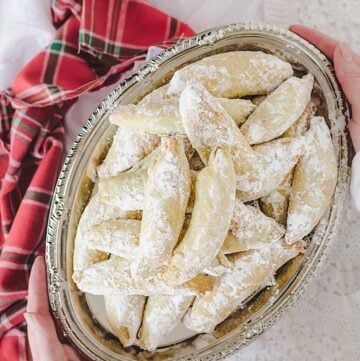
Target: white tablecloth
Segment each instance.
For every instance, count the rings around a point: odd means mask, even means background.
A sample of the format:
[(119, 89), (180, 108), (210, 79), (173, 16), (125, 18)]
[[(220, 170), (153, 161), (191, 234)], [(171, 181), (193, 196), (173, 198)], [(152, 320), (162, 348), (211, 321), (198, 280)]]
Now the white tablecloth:
[[(355, 210), (349, 198), (346, 204), (346, 209), (341, 229), (329, 253), (328, 259), (317, 278), (297, 303), (283, 316), (279, 322), (248, 347), (232, 356), (227, 360), (258, 361), (338, 361), (360, 361), (360, 216)], [(264, 22), (285, 27), (292, 23), (301, 23), (309, 25), (350, 43), (355, 50), (360, 51), (360, 0), (354, 0), (267, 0), (149, 0), (157, 7), (186, 22), (197, 31), (234, 22)], [(14, 0), (9, 2), (0, 0), (0, 89), (9, 85), (16, 72), (40, 49), (47, 44), (54, 32), (50, 22), (49, 4), (48, 0)], [(66, 148), (70, 146), (81, 126), (93, 109), (110, 89), (105, 89), (100, 92), (84, 95), (68, 114), (66, 124)]]

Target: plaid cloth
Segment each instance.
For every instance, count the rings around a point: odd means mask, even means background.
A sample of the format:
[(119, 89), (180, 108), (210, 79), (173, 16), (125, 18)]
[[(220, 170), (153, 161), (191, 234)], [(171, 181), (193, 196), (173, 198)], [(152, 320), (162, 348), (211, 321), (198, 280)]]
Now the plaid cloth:
[(93, 90), (118, 81), (123, 71), (130, 69), (136, 60), (144, 59), (147, 48), (151, 45), (165, 42), (173, 38), (192, 35), (192, 31), (189, 27), (140, 0), (53, 0), (51, 7), (53, 22), (57, 30), (56, 36), (49, 46), (33, 58), (17, 76), (10, 89), (0, 93), (0, 223), (0, 361), (27, 360), (26, 345), (26, 327), (23, 316), (26, 306), (27, 289), (29, 274), (34, 258), (44, 252), (44, 231), (46, 226), (49, 203), (57, 176), (63, 149), (63, 118), (69, 108), (83, 92)]

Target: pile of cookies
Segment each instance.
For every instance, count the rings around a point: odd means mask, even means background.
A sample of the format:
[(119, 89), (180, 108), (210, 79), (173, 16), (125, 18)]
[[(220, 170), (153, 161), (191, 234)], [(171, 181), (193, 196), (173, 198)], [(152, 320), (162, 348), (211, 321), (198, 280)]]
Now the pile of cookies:
[(104, 297), (107, 316), (114, 333), (124, 346), (137, 345), (146, 350), (154, 351), (170, 331), (182, 321), (187, 328), (200, 333), (212, 332), (216, 326), (242, 305), (253, 293), (262, 288), (281, 266), (305, 250), (303, 239), (314, 229), (330, 204), (337, 181), (337, 163), (329, 129), (323, 117), (315, 116), (319, 103), (312, 95), (314, 78), (310, 73), (301, 77), (294, 76), (291, 65), (275, 56), (258, 51), (236, 51), (210, 56), (176, 71), (169, 83), (151, 92), (137, 104), (120, 105), (110, 117), (110, 121), (119, 127), (104, 161), (98, 165), (96, 183), (91, 197), (80, 218), (75, 239), (73, 266), (73, 279), (81, 291)]

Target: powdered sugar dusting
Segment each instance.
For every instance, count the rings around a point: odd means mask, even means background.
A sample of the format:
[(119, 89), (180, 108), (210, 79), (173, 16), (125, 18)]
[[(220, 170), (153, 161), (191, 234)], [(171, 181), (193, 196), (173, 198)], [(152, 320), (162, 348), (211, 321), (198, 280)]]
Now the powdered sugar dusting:
[(286, 238), (287, 242), (291, 243), (300, 240), (312, 230), (317, 224), (327, 208), (329, 204), (335, 188), (337, 180), (337, 163), (329, 129), (322, 117), (314, 117), (311, 121), (311, 127), (306, 136), (307, 147), (304, 155), (296, 167), (295, 170), (292, 190), (290, 196)]
[(310, 99), (314, 79), (313, 75), (309, 74), (302, 78), (292, 77), (288, 79), (269, 95), (255, 110), (249, 117), (246, 122), (241, 128), (242, 132), (247, 138), (250, 144), (257, 144), (269, 141), (278, 137), (286, 131), (300, 116), (304, 111)]
[(175, 287), (170, 287), (162, 280), (160, 276), (163, 271), (161, 267), (149, 277), (133, 277), (131, 270), (132, 261), (117, 257), (111, 257), (111, 259), (94, 264), (79, 272), (74, 272), (73, 277), (74, 280), (81, 291), (97, 295), (143, 295), (147, 296), (154, 295), (197, 295), (212, 289), (213, 283), (212, 278), (204, 275), (198, 275), (189, 282)]
[[(149, 101), (136, 105), (132, 104), (124, 105), (119, 105), (115, 112), (110, 117), (110, 121), (118, 126), (128, 132), (138, 130), (143, 133), (148, 131), (147, 138), (156, 134), (162, 135), (171, 134), (184, 134), (184, 130), (179, 111), (179, 98), (174, 96), (159, 100)], [(235, 120), (237, 124), (243, 123), (248, 115), (254, 110), (254, 106), (250, 100), (218, 98), (218, 100), (229, 114)], [(140, 137), (141, 144), (145, 141)], [(158, 144), (158, 138), (154, 138), (156, 139)], [(113, 156), (113, 152), (109, 154)]]
[[(241, 140), (242, 136), (236, 124), (230, 116), (225, 111), (217, 99), (210, 96), (203, 87), (197, 84), (192, 84), (184, 90), (180, 97), (180, 112), (183, 124), (186, 134), (204, 162), (207, 163), (211, 150), (217, 147), (237, 147)], [(246, 147), (246, 142), (243, 146)]]
[(97, 172), (100, 179), (102, 179), (114, 176), (130, 168), (141, 160), (153, 150), (159, 144), (160, 138), (155, 135), (147, 133), (141, 130), (127, 129), (119, 128), (116, 133), (112, 144), (107, 155), (102, 164), (98, 167)]
[(265, 94), (275, 88), (285, 79), (292, 75), (293, 71), (289, 63), (284, 62), (275, 56), (261, 52), (241, 51), (237, 51), (213, 55), (191, 64), (176, 72), (170, 82), (168, 94), (178, 94), (185, 89), (186, 85), (192, 82), (197, 82), (201, 84), (213, 95), (219, 97), (234, 98), (249, 95)]
[[(277, 189), (273, 192), (261, 199), (260, 205), (265, 214), (273, 218), (280, 223), (284, 225), (286, 224), (288, 207), (289, 199), (293, 177), (293, 169), (286, 176)], [(283, 135), (283, 137), (297, 137), (299, 138), (303, 136), (309, 128), (310, 118), (314, 115), (318, 108), (320, 101), (317, 97), (312, 97), (305, 110), (299, 118)]]
[(230, 226), (230, 231), (234, 237), (227, 237), (222, 248), (223, 253), (232, 253), (249, 250), (250, 249), (257, 249), (268, 245), (279, 240), (285, 233), (285, 229), (275, 221), (273, 219), (266, 216), (258, 209), (252, 206), (245, 205), (237, 198), (235, 202), (234, 213)]
[(284, 225), (286, 224), (289, 196), (290, 195), (293, 176), (293, 170), (291, 170), (285, 177), (277, 189), (268, 195), (261, 198), (260, 202), (260, 206), (263, 212), (270, 217), (274, 218), (278, 222)]
[(269, 246), (260, 249), (237, 254), (229, 258), (234, 264), (233, 272), (225, 274), (218, 279), (215, 285), (214, 290), (195, 300), (193, 305), (184, 318), (184, 323), (186, 327), (198, 332), (211, 332), (217, 324), (221, 322), (239, 307), (240, 307), (243, 301), (259, 288), (264, 286), (269, 278), (269, 276), (274, 274), (278, 268), (288, 261), (296, 256), (301, 250), (297, 244), (288, 249), (280, 241)]
[(186, 281), (210, 265), (213, 260), (219, 251), (225, 238), (232, 217), (235, 197), (235, 176), (233, 164), (229, 153), (218, 148), (210, 157), (209, 165), (200, 172), (196, 180), (195, 201), (193, 212), (189, 227), (184, 237), (175, 249), (174, 254), (169, 263), (169, 268), (163, 275), (164, 280), (171, 285), (177, 285)]
[(153, 268), (157, 267), (167, 261), (178, 239), (185, 217), (185, 212), (190, 194), (191, 180), (190, 170), (188, 162), (186, 158), (182, 141), (175, 138), (162, 139), (161, 149), (160, 153), (154, 164), (149, 168), (148, 177), (145, 194), (145, 202), (140, 237), (140, 244), (141, 254), (133, 267), (134, 273), (145, 272), (151, 272)]
[(173, 296), (165, 295), (155, 295), (148, 298), (144, 314), (142, 325), (140, 332), (140, 345), (143, 349), (151, 351), (155, 350), (165, 336), (180, 323), (182, 318), (193, 300), (193, 296), (187, 296), (177, 295)]

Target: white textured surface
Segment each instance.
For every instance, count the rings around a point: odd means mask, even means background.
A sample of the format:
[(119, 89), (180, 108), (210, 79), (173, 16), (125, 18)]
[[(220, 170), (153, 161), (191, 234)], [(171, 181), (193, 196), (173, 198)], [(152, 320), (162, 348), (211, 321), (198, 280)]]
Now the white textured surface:
[(0, 0), (0, 91), (10, 86), (15, 76), (30, 59), (42, 48), (46, 46), (53, 36), (55, 30), (52, 25), (50, 15), (50, 2), (47, 0), (16, 0), (12, 1)]
[(351, 186), (350, 191), (354, 201), (355, 206), (360, 213), (360, 191), (359, 193), (360, 185), (360, 152), (358, 152), (354, 158), (352, 164), (352, 173)]
[[(356, 361), (360, 359), (360, 234), (360, 217), (350, 199), (346, 202), (346, 212), (337, 238), (329, 253), (328, 259), (319, 275), (295, 306), (284, 315), (278, 323), (245, 349), (232, 356), (227, 360), (256, 361)], [(360, 51), (360, 0), (254, 0), (250, 2), (246, 0), (149, 0), (156, 6), (185, 21), (197, 31), (234, 22), (265, 22), (286, 27), (292, 23), (302, 23), (316, 28), (350, 43), (355, 50)], [(40, 49), (49, 41), (53, 33), (50, 24), (49, 2), (44, 0), (16, 0), (10, 2), (0, 1), (0, 68), (1, 76), (0, 89), (9, 85), (16, 72)], [(66, 145), (68, 149), (82, 125), (95, 106), (110, 90), (106, 89), (99, 92), (87, 94), (80, 99), (67, 116), (66, 129)]]
[(360, 1), (356, 0), (256, 0), (249, 1), (245, 0), (170, 0), (147, 0), (152, 4), (162, 10), (186, 22), (197, 32), (218, 26), (238, 22), (263, 22), (284, 27), (291, 25), (289, 24), (299, 23), (316, 28), (328, 34), (348, 42), (358, 51), (360, 50), (360, 38), (359, 34), (360, 18), (358, 14), (360, 13)]

